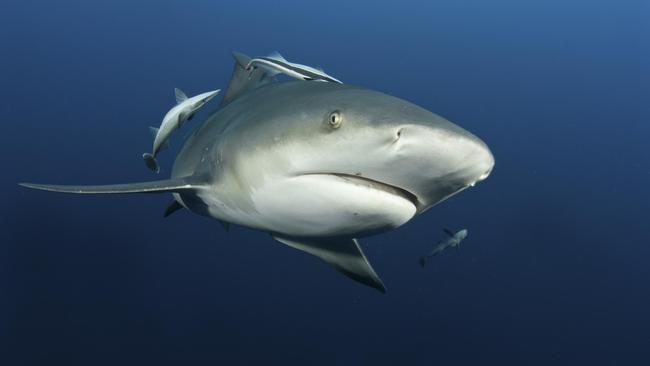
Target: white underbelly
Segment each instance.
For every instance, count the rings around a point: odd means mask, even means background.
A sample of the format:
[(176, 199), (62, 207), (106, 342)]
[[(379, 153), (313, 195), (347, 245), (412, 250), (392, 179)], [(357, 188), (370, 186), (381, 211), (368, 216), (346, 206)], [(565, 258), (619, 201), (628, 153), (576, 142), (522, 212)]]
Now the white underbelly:
[(252, 191), (250, 196), (254, 209), (239, 210), (216, 203), (212, 216), (252, 228), (295, 236), (346, 236), (355, 237), (368, 235), (392, 229), (409, 221), (417, 211), (414, 204), (406, 198), (368, 185), (358, 184), (351, 180), (332, 175), (319, 175), (315, 174), (269, 180), (262, 186)]

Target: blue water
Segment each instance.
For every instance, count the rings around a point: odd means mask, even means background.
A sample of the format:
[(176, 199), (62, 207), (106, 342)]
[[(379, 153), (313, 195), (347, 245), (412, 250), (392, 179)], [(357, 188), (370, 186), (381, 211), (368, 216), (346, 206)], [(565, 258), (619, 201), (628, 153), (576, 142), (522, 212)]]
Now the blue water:
[[(0, 198), (0, 365), (223, 364), (368, 365), (650, 365), (650, 232), (648, 224), (650, 172), (649, 123), (650, 8), (640, 1), (402, 1), (391, 3), (339, 1), (306, 2), (208, 1), (3, 1), (0, 12), (0, 111), (2, 116)], [(276, 49), (295, 62), (323, 66), (328, 73), (345, 81), (398, 96), (444, 116), (484, 139), (496, 157), (496, 168), (487, 180), (436, 207), (397, 230), (361, 241), (367, 254), (389, 289), (386, 296), (346, 279), (318, 260), (273, 241), (268, 235), (237, 227), (227, 233), (214, 221), (184, 212), (162, 219), (167, 195), (75, 196), (25, 190), (15, 184), (20, 181), (59, 183), (106, 183), (150, 180), (155, 177), (144, 166), (139, 155), (151, 146), (148, 125), (156, 125), (173, 102), (174, 86), (192, 94), (226, 86), (232, 69), (231, 50), (259, 56)], [(442, 227), (469, 228), (470, 235), (459, 252), (449, 250), (422, 269), (416, 259), (443, 237)], [(160, 158), (166, 176), (185, 132), (180, 132)], [(209, 115), (205, 109), (193, 124)]]

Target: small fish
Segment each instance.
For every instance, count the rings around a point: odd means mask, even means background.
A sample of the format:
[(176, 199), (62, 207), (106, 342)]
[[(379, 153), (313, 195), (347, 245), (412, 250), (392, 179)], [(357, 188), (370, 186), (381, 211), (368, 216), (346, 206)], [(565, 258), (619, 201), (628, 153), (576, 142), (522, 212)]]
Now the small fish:
[(152, 153), (144, 153), (143, 158), (146, 166), (157, 173), (161, 170), (155, 158), (158, 152), (168, 147), (168, 140), (172, 132), (176, 129), (182, 127), (182, 125), (193, 117), (196, 111), (204, 105), (220, 92), (220, 90), (216, 90), (204, 93), (188, 98), (184, 92), (179, 89), (175, 89), (175, 93), (177, 105), (170, 109), (164, 117), (162, 122), (159, 128), (149, 127), (154, 137)]
[(463, 229), (455, 233), (448, 229), (443, 229), (446, 234), (450, 236), (446, 239), (438, 243), (438, 244), (428, 255), (421, 257), (419, 261), (421, 266), (424, 267), (427, 261), (430, 257), (435, 256), (450, 247), (455, 247), (459, 248), (461, 241), (467, 237), (468, 233), (467, 229)]
[(294, 78), (305, 80), (311, 80), (341, 83), (341, 81), (327, 74), (320, 68), (316, 68), (296, 63), (289, 62), (281, 55), (276, 51), (265, 57), (253, 58), (246, 66), (246, 70), (251, 70), (255, 67), (261, 67), (267, 70), (268, 73), (272, 75), (282, 73)]

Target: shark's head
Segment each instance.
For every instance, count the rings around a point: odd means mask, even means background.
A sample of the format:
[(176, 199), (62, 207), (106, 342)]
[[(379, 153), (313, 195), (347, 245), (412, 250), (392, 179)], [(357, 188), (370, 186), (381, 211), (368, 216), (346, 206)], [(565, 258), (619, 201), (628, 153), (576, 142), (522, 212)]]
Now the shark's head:
[(241, 195), (237, 203), (225, 202), (231, 206), (240, 205), (246, 195), (246, 206), (233, 209), (260, 213), (260, 227), (298, 236), (363, 236), (391, 229), (401, 225), (419, 213), (452, 195), (486, 178), (492, 170), (494, 159), (489, 149), (480, 139), (445, 119), (413, 104), (379, 92), (333, 83), (289, 82), (273, 86), (274, 97), (265, 97), (262, 90), (254, 96), (258, 103), (255, 109), (243, 109), (230, 125), (223, 126), (221, 147), (215, 150), (215, 159), (222, 163), (221, 184), (229, 187), (229, 202), (234, 196)]
[(211, 100), (222, 90), (218, 89), (213, 91), (203, 93), (196, 96), (192, 98), (193, 100), (192, 99), (193, 104), (191, 106), (192, 111), (197, 111)]
[(467, 237), (468, 233), (467, 229), (462, 229), (455, 235), (459, 240), (463, 240)]
[(378, 190), (395, 190), (411, 201), (419, 213), (464, 189), (472, 186), (488, 177), (494, 165), (494, 158), (486, 144), (474, 135), (443, 118), (411, 103), (382, 93), (348, 86), (337, 88), (333, 85), (330, 92), (322, 92), (318, 97), (308, 96), (294, 103), (305, 106), (291, 128), (299, 132), (301, 139), (292, 143), (297, 149), (290, 151), (293, 174), (331, 174), (352, 184), (375, 185)]

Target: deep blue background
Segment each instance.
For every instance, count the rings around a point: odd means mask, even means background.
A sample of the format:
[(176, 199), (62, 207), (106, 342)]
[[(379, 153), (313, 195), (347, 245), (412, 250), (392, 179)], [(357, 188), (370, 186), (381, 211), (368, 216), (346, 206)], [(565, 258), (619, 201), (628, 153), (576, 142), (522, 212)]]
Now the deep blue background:
[[(3, 1), (0, 7), (0, 153), (2, 165), (0, 197), (0, 365), (47, 364), (295, 364), (334, 365), (359, 364), (568, 364), (647, 365), (650, 360), (650, 204), (649, 93), (649, 8), (640, 1), (398, 1), (391, 5), (371, 1), (275, 2), (237, 1)], [(398, 96), (449, 118), (486, 140), (497, 160), (491, 178), (444, 203), (396, 231), (363, 240), (367, 254), (389, 289), (386, 296), (346, 279), (316, 259), (274, 242), (268, 235), (237, 227), (225, 234), (217, 222), (182, 212), (163, 220), (166, 195), (79, 196), (30, 191), (15, 186), (18, 181), (62, 183), (112, 183), (155, 179), (139, 157), (152, 144), (146, 126), (156, 125), (173, 102), (174, 86), (191, 94), (227, 86), (232, 66), (231, 50), (260, 56), (276, 49), (297, 63), (319, 64), (339, 79)], [(445, 253), (422, 270), (416, 260), (442, 237), (444, 226), (469, 229), (470, 235), (461, 251)], [(175, 150), (160, 154), (167, 175)], [(173, 147), (179, 148), (184, 132), (175, 137)]]

